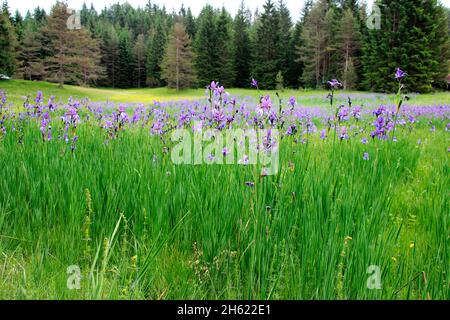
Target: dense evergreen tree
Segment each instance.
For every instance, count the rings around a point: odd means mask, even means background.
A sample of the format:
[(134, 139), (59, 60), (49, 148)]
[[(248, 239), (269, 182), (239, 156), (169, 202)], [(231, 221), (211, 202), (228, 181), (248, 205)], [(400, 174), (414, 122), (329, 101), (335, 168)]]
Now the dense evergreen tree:
[(167, 39), (167, 33), (163, 22), (160, 17), (156, 23), (156, 27), (155, 32), (151, 33), (149, 44), (148, 42), (147, 63), (147, 82), (148, 86), (153, 87), (158, 87), (164, 85), (164, 81), (161, 77), (161, 64), (163, 59), (164, 53), (164, 48), (166, 47)]
[(339, 75), (342, 80), (342, 82), (344, 89), (355, 89), (358, 81), (357, 67), (359, 66), (359, 58), (357, 54), (361, 46), (359, 28), (350, 5), (345, 10), (339, 25), (338, 40), (339, 46), (338, 51), (340, 62), (339, 68), (340, 70)]
[(254, 70), (254, 75), (259, 81), (261, 87), (267, 89), (274, 89), (276, 86), (276, 76), (280, 70), (279, 47), (278, 45), (280, 36), (279, 27), (279, 14), (274, 4), (271, 0), (267, 0), (264, 6), (264, 11), (261, 15), (256, 34), (256, 43), (254, 55), (255, 59)]
[(267, 0), (261, 13), (258, 8), (253, 16), (242, 4), (234, 20), (224, 9), (216, 10), (210, 5), (205, 6), (198, 17), (194, 16), (190, 8), (182, 6), (181, 10), (170, 12), (149, 0), (143, 8), (135, 8), (127, 3), (108, 6), (97, 12), (92, 5), (83, 5), (80, 12), (82, 31), (68, 30), (66, 24), (67, 13), (62, 10), (56, 15), (54, 7), (50, 15), (38, 7), (27, 12), (23, 18), (18, 11), (12, 17), (6, 0), (1, 8), (0, 29), (0, 72), (33, 80), (44, 79), (57, 82), (116, 87), (155, 87), (167, 85), (160, 72), (170, 31), (176, 23), (182, 24), (193, 44), (195, 70), (198, 75), (198, 85), (204, 87), (214, 79), (226, 86), (248, 87), (250, 78), (255, 76), (262, 88), (307, 87), (323, 87), (330, 78), (337, 78), (348, 88), (393, 92), (398, 84), (391, 74), (398, 66), (409, 73), (405, 83), (409, 90), (425, 92), (437, 88), (445, 88), (449, 65), (449, 9), (441, 6), (437, 0), (378, 0), (381, 11), (381, 30), (368, 28), (367, 17), (370, 13), (364, 2), (356, 0), (306, 0), (300, 18), (294, 25), (284, 0)]
[(140, 88), (144, 86), (146, 82), (146, 75), (147, 77), (146, 68), (146, 63), (147, 57), (145, 36), (141, 33), (137, 38), (135, 44), (133, 48), (133, 52), (135, 61), (136, 68), (135, 72), (136, 76), (137, 87)]
[(199, 84), (201, 87), (205, 87), (213, 80), (217, 81), (220, 76), (220, 70), (221, 66), (220, 64), (217, 43), (218, 45), (217, 32), (217, 27), (216, 16), (214, 10), (210, 5), (206, 5), (200, 14), (198, 21), (198, 27), (194, 47), (196, 57), (195, 60), (195, 66), (197, 71)]
[(120, 88), (129, 88), (133, 87), (134, 81), (134, 71), (135, 69), (133, 53), (131, 43), (131, 36), (129, 30), (125, 29), (121, 29), (119, 33), (118, 58), (118, 69), (117, 86)]
[(191, 41), (182, 23), (176, 23), (175, 25), (165, 52), (162, 64), (162, 76), (165, 80), (169, 88), (173, 88), (178, 90), (194, 86), (197, 80), (193, 66), (193, 53), (191, 47)]
[(5, 1), (1, 14), (0, 12), (0, 74), (5, 74), (9, 76), (13, 74), (16, 69), (16, 49), (17, 43), (15, 31), (10, 19), (9, 12)]
[(234, 85), (238, 87), (248, 87), (251, 79), (250, 71), (252, 59), (251, 52), (251, 48), (249, 31), (250, 23), (248, 10), (245, 11), (244, 2), (242, 1), (238, 12), (234, 22), (234, 52), (233, 61), (235, 78)]
[(285, 3), (284, 0), (280, 0), (278, 9), (279, 11), (279, 38), (277, 46), (279, 55), (279, 68), (283, 77), (284, 81), (284, 85), (292, 86), (290, 70), (294, 61), (295, 64), (295, 59), (293, 59), (294, 54), (295, 50), (292, 46), (292, 38), (293, 36), (292, 31), (293, 25), (291, 17), (290, 12)]
[(189, 35), (190, 39), (194, 39), (195, 38), (197, 29), (196, 24), (196, 20), (192, 13), (191, 9), (189, 7), (186, 14), (186, 15), (184, 19), (184, 23), (186, 30), (187, 34)]
[(105, 26), (102, 32), (101, 51), (101, 65), (105, 67), (106, 71), (105, 77), (101, 79), (100, 84), (104, 86), (112, 87), (114, 88), (118, 86), (119, 64), (119, 37), (114, 27), (112, 26)]
[(43, 38), (41, 33), (33, 30), (32, 26), (28, 26), (28, 27), (25, 31), (25, 35), (22, 40), (22, 44), (18, 55), (19, 65), (17, 76), (24, 79), (29, 80), (42, 80), (44, 75), (44, 66), (42, 58), (42, 54), (43, 50), (42, 45), (42, 38)]
[(218, 76), (217, 80), (223, 85), (227, 87), (233, 86), (235, 77), (235, 71), (233, 63), (233, 50), (232, 27), (232, 21), (231, 17), (227, 11), (223, 7), (218, 18), (217, 23), (216, 31), (217, 33), (216, 38), (217, 40), (216, 47), (218, 58)]
[(380, 30), (370, 30), (365, 46), (364, 64), (365, 82), (366, 88), (370, 90), (393, 92), (398, 85), (392, 74), (392, 70), (399, 67), (407, 71), (409, 76), (405, 79), (405, 83), (410, 91), (428, 92), (436, 82), (443, 81), (444, 76), (448, 71), (448, 36), (445, 31), (446, 21), (444, 11), (437, 1), (404, 0), (392, 1), (380, 0), (378, 4), (382, 18)]

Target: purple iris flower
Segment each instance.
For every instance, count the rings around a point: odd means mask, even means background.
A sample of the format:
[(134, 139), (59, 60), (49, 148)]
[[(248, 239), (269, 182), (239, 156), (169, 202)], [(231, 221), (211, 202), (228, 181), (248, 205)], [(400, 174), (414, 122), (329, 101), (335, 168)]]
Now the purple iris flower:
[(332, 81), (328, 81), (329, 86), (333, 89), (338, 89), (336, 88), (342, 87), (342, 85), (338, 80), (334, 79), (330, 80)]
[(292, 107), (294, 107), (296, 103), (296, 98), (292, 96), (289, 100), (289, 105)]
[(407, 75), (406, 73), (399, 68), (396, 69), (395, 78), (399, 81)]
[(272, 102), (270, 96), (271, 95), (266, 95), (266, 96), (262, 98), (261, 103), (261, 109), (262, 109), (267, 112), (268, 111), (270, 110), (272, 106)]
[(258, 82), (253, 78), (251, 82), (251, 86), (257, 88), (258, 86)]
[(363, 155), (363, 160), (368, 161), (369, 159), (369, 153), (367, 152), (366, 151)]
[(327, 137), (327, 130), (325, 129), (323, 129), (320, 134), (320, 138), (321, 140), (325, 140)]

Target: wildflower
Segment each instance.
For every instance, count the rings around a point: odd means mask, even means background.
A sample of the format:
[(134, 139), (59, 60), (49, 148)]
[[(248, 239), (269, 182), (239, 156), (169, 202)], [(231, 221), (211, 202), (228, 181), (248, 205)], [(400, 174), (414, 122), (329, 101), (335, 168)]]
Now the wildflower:
[(361, 139), (361, 143), (364, 145), (366, 145), (368, 143), (368, 139), (364, 137), (364, 138)]
[(272, 107), (272, 102), (270, 96), (271, 95), (266, 95), (266, 96), (262, 98), (261, 103), (261, 109), (264, 111), (268, 112)]
[(293, 124), (289, 126), (287, 131), (286, 134), (287, 136), (291, 136), (296, 134), (297, 130), (297, 128), (296, 124)]
[(294, 107), (296, 103), (296, 99), (293, 95), (289, 100), (289, 105), (292, 107)]
[(403, 77), (404, 78), (407, 74), (399, 68), (397, 68), (396, 71), (395, 76), (396, 80), (400, 81)]
[(346, 140), (349, 139), (348, 132), (347, 134), (347, 129), (346, 127), (342, 127), (341, 130), (340, 136), (338, 137), (342, 140)]
[(361, 107), (357, 106), (355, 106), (352, 110), (351, 112), (352, 116), (356, 119), (360, 119), (361, 117)]
[(245, 185), (249, 187), (252, 187), (252, 189), (255, 185), (255, 183), (250, 181), (246, 181), (248, 182), (245, 182)]
[(325, 129), (323, 129), (320, 134), (320, 138), (321, 140), (325, 140), (327, 137), (327, 130)]
[(248, 165), (249, 163), (249, 159), (248, 155), (244, 155), (243, 158), (238, 161), (239, 164)]
[(37, 104), (41, 103), (43, 99), (43, 95), (42, 91), (38, 91), (36, 96), (35, 101)]
[(251, 86), (257, 88), (258, 88), (258, 82), (253, 78), (252, 77)]
[(328, 81), (328, 85), (333, 89), (338, 89), (336, 88), (342, 87), (342, 85), (338, 80), (334, 79), (330, 80), (332, 81)]
[(217, 83), (214, 81), (213, 80), (209, 86), (209, 89), (213, 91), (217, 91), (216, 90), (218, 86), (218, 83)]
[(227, 148), (226, 147), (222, 149), (222, 154), (225, 158), (229, 153), (229, 152)]
[(366, 151), (363, 155), (363, 160), (368, 161), (369, 159), (369, 153), (367, 152)]

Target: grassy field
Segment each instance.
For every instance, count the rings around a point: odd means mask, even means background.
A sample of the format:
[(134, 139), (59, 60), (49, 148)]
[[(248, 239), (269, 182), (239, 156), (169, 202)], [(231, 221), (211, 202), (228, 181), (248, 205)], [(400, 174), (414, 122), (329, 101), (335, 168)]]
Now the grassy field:
[[(88, 98), (93, 101), (98, 102), (129, 103), (140, 103), (149, 104), (155, 101), (163, 102), (177, 100), (195, 100), (205, 98), (205, 89), (191, 89), (179, 91), (165, 88), (148, 89), (121, 89), (87, 88), (67, 85), (62, 89), (56, 84), (44, 82), (35, 82), (20, 80), (12, 80), (0, 82), (0, 90), (6, 91), (10, 101), (17, 105), (23, 103), (23, 96), (29, 96), (34, 97), (37, 91), (44, 91), (47, 97), (54, 95), (57, 101), (67, 102), (68, 98), (71, 97), (78, 99)], [(313, 107), (320, 106), (324, 106), (329, 105), (325, 97), (328, 93), (327, 91), (313, 90), (287, 90), (280, 92), (280, 96), (285, 100), (292, 96), (296, 97), (300, 105)], [(395, 103), (395, 95), (376, 94), (350, 91), (348, 92), (341, 92), (338, 97), (342, 103), (346, 103), (347, 97), (350, 96), (358, 103), (373, 106)], [(427, 105), (432, 105), (449, 103), (450, 99), (450, 92), (438, 92), (440, 93), (426, 94), (422, 95), (416, 94), (410, 94), (411, 100), (406, 104)], [(228, 90), (230, 95), (243, 98), (248, 96), (256, 99), (259, 95), (258, 90), (250, 89), (232, 89)], [(275, 98), (275, 91), (264, 91), (264, 94), (269, 93)]]
[[(261, 175), (261, 165), (173, 165), (170, 152), (174, 146), (167, 134), (149, 134), (157, 122), (157, 112), (151, 108), (145, 110), (137, 122), (126, 122), (105, 111), (101, 117), (86, 104), (78, 107), (80, 121), (77, 125), (61, 123), (60, 117), (71, 110), (67, 106), (53, 111), (46, 109), (47, 96), (54, 95), (64, 100), (70, 96), (87, 97), (95, 101), (148, 102), (157, 100), (195, 99), (204, 95), (204, 89), (175, 93), (164, 89), (114, 90), (67, 87), (62, 90), (51, 84), (11, 81), (0, 83), (8, 94), (8, 101), (16, 104), (20, 97), (41, 90), (46, 94), (41, 110), (32, 105), (24, 118), (4, 112), (2, 126), (6, 129), (0, 136), (0, 166), (2, 170), (0, 187), (0, 298), (7, 299), (369, 299), (450, 299), (449, 139), (446, 129), (449, 113), (439, 109), (429, 116), (422, 110), (399, 115), (408, 123), (397, 127), (396, 140), (369, 138), (374, 119), (370, 110), (360, 119), (351, 119), (328, 131), (328, 139), (322, 140), (319, 135), (322, 129), (327, 129), (326, 121), (319, 116), (290, 119), (299, 129), (296, 134), (283, 136), (279, 143), (279, 173), (272, 176)], [(300, 105), (327, 106), (326, 92), (296, 92)], [(441, 105), (449, 102), (448, 94), (413, 96), (410, 105)], [(351, 93), (364, 104), (371, 106), (387, 98), (363, 93)], [(43, 137), (41, 129), (45, 112), (49, 112), (53, 135), (52, 141)], [(372, 265), (380, 271), (380, 288), (369, 287)], [(254, 91), (229, 90), (232, 94), (257, 96)], [(80, 288), (70, 286), (79, 270), (81, 277)], [(349, 129), (349, 137), (340, 139), (344, 125)], [(115, 118), (119, 128), (105, 124)], [(174, 117), (164, 121), (173, 125), (179, 120)], [(131, 108), (126, 111), (131, 118), (134, 112)], [(143, 117), (151, 110), (151, 120)], [(284, 92), (285, 98), (295, 92)], [(317, 131), (307, 131), (317, 125)], [(369, 143), (360, 143), (366, 137)]]

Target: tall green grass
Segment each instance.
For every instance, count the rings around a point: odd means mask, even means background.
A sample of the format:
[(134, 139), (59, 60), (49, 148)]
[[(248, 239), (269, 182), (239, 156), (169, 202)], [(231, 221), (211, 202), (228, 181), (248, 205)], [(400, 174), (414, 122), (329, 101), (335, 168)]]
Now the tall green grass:
[[(288, 138), (283, 139), (280, 148), (280, 174), (262, 178), (257, 167), (222, 165), (174, 166), (160, 139), (149, 135), (147, 129), (137, 128), (120, 134), (119, 139), (105, 144), (105, 135), (100, 128), (86, 124), (78, 128), (79, 142), (74, 153), (56, 137), (57, 125), (53, 129), (55, 141), (42, 144), (37, 123), (24, 126), (25, 145), (19, 146), (15, 133), (7, 134), (0, 143), (0, 274), (0, 298), (7, 299), (423, 299), (450, 299), (450, 268), (449, 163), (443, 124), (437, 122), (434, 134), (424, 125), (411, 132), (397, 132), (398, 143), (374, 141), (364, 146), (356, 140), (339, 142), (312, 140), (307, 144), (298, 144)], [(382, 290), (367, 289), (368, 269), (372, 264), (381, 268)], [(67, 268), (72, 265), (80, 266), (82, 275), (81, 290), (69, 290)], [(370, 160), (363, 160), (363, 152), (369, 152)], [(255, 187), (246, 186), (246, 181), (254, 181)]]

